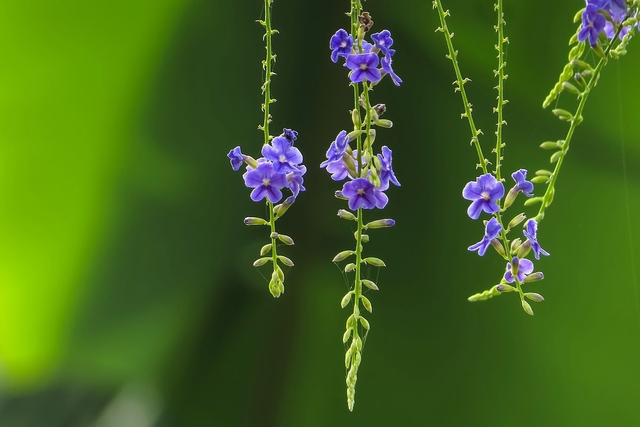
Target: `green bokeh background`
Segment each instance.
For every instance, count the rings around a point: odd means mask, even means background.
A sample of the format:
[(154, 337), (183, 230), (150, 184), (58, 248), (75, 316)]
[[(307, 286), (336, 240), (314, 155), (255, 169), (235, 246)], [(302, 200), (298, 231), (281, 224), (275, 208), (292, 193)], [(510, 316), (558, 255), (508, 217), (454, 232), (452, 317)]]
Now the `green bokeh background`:
[[(338, 305), (347, 287), (330, 258), (353, 244), (351, 225), (334, 217), (342, 203), (332, 196), (337, 186), (317, 167), (335, 133), (348, 126), (352, 95), (343, 69), (329, 62), (328, 39), (337, 28), (348, 26), (348, 0), (322, 2), (274, 1), (276, 66), (274, 128), (297, 128), (308, 168), (306, 192), (278, 227), (296, 240), (296, 248), (284, 250), (297, 264), (287, 275), (286, 294), (277, 301), (269, 295), (266, 282), (251, 265), (266, 237), (265, 230), (243, 226), (242, 217), (262, 214), (263, 206), (251, 202), (239, 174), (231, 172), (225, 154), (237, 144), (253, 155), (260, 149), (262, 29), (254, 21), (263, 15), (262, 1), (179, 0), (84, 2), (76, 0), (28, 1), (0, 3), (0, 309), (0, 423), (3, 427), (288, 426), (439, 426), (640, 425), (640, 305), (637, 273), (640, 268), (640, 127), (638, 116), (640, 48), (633, 42), (628, 56), (609, 65), (590, 101), (539, 237), (553, 256), (537, 263), (548, 279), (535, 287), (548, 301), (534, 306), (536, 317), (525, 316), (513, 294), (475, 305), (465, 298), (495, 284), (504, 267), (495, 255), (482, 259), (465, 251), (481, 234), (480, 224), (468, 220), (460, 190), (476, 173), (466, 122), (459, 120), (460, 98), (452, 92), (453, 76), (431, 1), (366, 1), (378, 29), (392, 29), (398, 52), (393, 65), (406, 83), (399, 89), (387, 82), (375, 90), (372, 101), (386, 103), (395, 128), (381, 131), (378, 141), (394, 149), (395, 168), (403, 186), (388, 192), (392, 200), (384, 214), (397, 220), (395, 229), (375, 232), (366, 250), (389, 264), (377, 278), (381, 291), (368, 295), (373, 303), (372, 327), (359, 375), (355, 413), (346, 411), (342, 335), (347, 312)], [(566, 61), (567, 41), (575, 30), (571, 20), (582, 1), (506, 2), (508, 51), (506, 170), (548, 168), (547, 154), (537, 147), (542, 141), (562, 138), (567, 128), (540, 105)], [(447, 0), (463, 72), (474, 81), (468, 87), (488, 154), (494, 125), (494, 14), (491, 0)], [(564, 94), (560, 105), (573, 106), (573, 100)]]

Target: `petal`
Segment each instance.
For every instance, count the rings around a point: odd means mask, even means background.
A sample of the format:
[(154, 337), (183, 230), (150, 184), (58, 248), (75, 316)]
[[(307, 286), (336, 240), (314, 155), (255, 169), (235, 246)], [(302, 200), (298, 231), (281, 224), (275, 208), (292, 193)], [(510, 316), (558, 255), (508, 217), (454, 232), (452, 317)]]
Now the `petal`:
[(251, 198), (254, 202), (258, 202), (264, 198), (266, 193), (267, 189), (268, 188), (263, 185), (259, 185), (261, 186), (255, 188), (252, 192), (250, 196)]
[(270, 176), (270, 186), (278, 188), (283, 188), (288, 186), (288, 181), (285, 174), (280, 173), (276, 173)]
[(471, 251), (477, 251), (482, 248), (482, 247), (484, 244), (484, 240), (473, 245), (468, 247), (468, 250)]
[(514, 278), (511, 271), (510, 270), (505, 273), (504, 278), (508, 283), (512, 283), (514, 282)]
[(487, 224), (486, 229), (486, 233), (485, 233), (488, 239), (492, 240), (497, 237), (500, 232), (502, 231), (502, 227), (496, 218), (491, 218)]
[(482, 189), (480, 185), (476, 182), (471, 181), (464, 188), (462, 194), (464, 199), (472, 201), (478, 200), (481, 196)]
[(279, 154), (275, 148), (268, 144), (265, 144), (262, 149), (262, 155), (267, 159), (271, 161), (276, 162), (279, 160)]
[(483, 204), (484, 204), (482, 199), (478, 200), (475, 200), (469, 207), (467, 211), (468, 214), (470, 218), (475, 219), (473, 220), (478, 219), (483, 209)]
[(262, 173), (258, 170), (254, 169), (243, 174), (243, 177), (245, 182), (245, 186), (249, 188), (255, 188), (259, 187), (263, 185), (262, 181), (263, 177)]
[(374, 189), (374, 193), (376, 201), (375, 205), (378, 209), (382, 209), (385, 208), (388, 203), (389, 200), (387, 195), (381, 191), (377, 190)]
[(534, 269), (534, 266), (533, 262), (527, 259), (522, 259), (520, 260), (519, 269), (519, 273), (524, 273), (522, 274), (528, 275), (532, 273)]
[(274, 204), (278, 202), (282, 199), (282, 193), (279, 188), (274, 187), (273, 185), (270, 185), (264, 188), (266, 188), (266, 194), (268, 199)]
[(493, 214), (501, 210), (500, 209), (500, 208), (496, 202), (492, 201), (488, 201), (480, 200), (483, 202), (482, 205), (483, 209), (486, 213)]
[(369, 68), (363, 72), (366, 73), (366, 77), (370, 82), (375, 83), (379, 82), (381, 80), (382, 76), (380, 70), (376, 68)]
[(356, 196), (357, 194), (357, 189), (353, 181), (352, 181), (345, 183), (342, 190), (342, 194), (346, 197), (350, 199)]
[(362, 199), (360, 195), (356, 194), (353, 197), (349, 198), (348, 205), (351, 210), (355, 211), (359, 209), (359, 208), (362, 204)]
[(297, 165), (303, 162), (303, 157), (299, 149), (294, 147), (290, 147), (292, 148), (289, 148), (285, 155), (287, 160), (289, 164), (293, 165)]
[(350, 73), (349, 77), (352, 82), (356, 83), (360, 83), (364, 80), (365, 76), (365, 72), (359, 68)]
[(495, 186), (492, 188), (488, 189), (489, 191), (490, 197), (492, 201), (494, 200), (498, 200), (504, 197), (505, 191), (504, 185), (500, 182), (496, 181)]

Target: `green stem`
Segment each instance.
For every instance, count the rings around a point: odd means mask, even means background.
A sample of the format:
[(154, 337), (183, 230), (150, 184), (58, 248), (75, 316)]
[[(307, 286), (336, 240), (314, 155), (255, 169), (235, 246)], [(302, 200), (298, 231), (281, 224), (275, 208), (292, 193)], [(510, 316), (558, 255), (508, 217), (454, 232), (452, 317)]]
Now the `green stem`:
[(504, 72), (505, 66), (503, 46), (505, 42), (504, 33), (504, 27), (503, 0), (498, 0), (496, 7), (498, 18), (498, 23), (496, 29), (498, 36), (498, 42), (496, 46), (498, 53), (498, 68), (496, 72), (498, 79), (498, 101), (496, 111), (498, 117), (497, 121), (496, 140), (496, 167), (495, 171), (497, 180), (501, 182), (501, 172), (502, 152), (503, 144), (502, 140), (503, 136), (503, 126), (505, 123), (503, 117), (503, 108), (505, 104), (504, 93), (504, 84), (505, 76)]
[(579, 104), (571, 122), (568, 132), (561, 149), (562, 153), (559, 158), (552, 174), (551, 179), (543, 197), (542, 203), (538, 213), (535, 218), (538, 223), (544, 219), (546, 209), (552, 202), (555, 190), (555, 186), (566, 155), (570, 147), (570, 144), (575, 133), (577, 126), (582, 122), (583, 118), (582, 114), (591, 91), (595, 86), (606, 63), (610, 51), (613, 45), (613, 42), (607, 49), (605, 53), (605, 57), (599, 61), (587, 86), (580, 96)]
[(265, 36), (266, 42), (266, 58), (264, 64), (264, 68), (265, 72), (263, 89), (264, 95), (264, 102), (263, 106), (264, 114), (264, 119), (262, 129), (264, 133), (264, 144), (268, 144), (270, 140), (269, 126), (271, 121), (270, 111), (271, 97), (271, 87), (272, 67), (274, 56), (272, 50), (272, 35), (273, 33), (271, 21), (271, 6), (274, 0), (265, 0), (265, 26), (266, 32)]
[(441, 27), (438, 29), (444, 34), (446, 41), (449, 54), (446, 56), (452, 61), (456, 77), (457, 86), (456, 90), (460, 92), (463, 101), (464, 111), (463, 117), (467, 118), (472, 135), (472, 142), (475, 146), (479, 161), (479, 165), (482, 169), (485, 175), (487, 172), (487, 161), (483, 154), (479, 141), (479, 136), (482, 132), (476, 126), (472, 114), (472, 107), (470, 103), (464, 86), (469, 80), (462, 77), (461, 71), (457, 61), (457, 57), (458, 53), (455, 49), (452, 42), (452, 35), (449, 30), (446, 21), (446, 17), (450, 15), (448, 11), (444, 11), (440, 0), (434, 0), (433, 5), (438, 11)]
[[(270, 214), (270, 221), (271, 235), (275, 237), (276, 229), (276, 220), (274, 212), (274, 206), (270, 201), (266, 201), (269, 208)], [(278, 267), (277, 249), (276, 244), (276, 238), (271, 236), (272, 252), (272, 259), (273, 267), (274, 271), (277, 271)]]
[(364, 108), (366, 109), (366, 113), (365, 117), (366, 123), (366, 129), (365, 138), (369, 139), (368, 151), (369, 155), (369, 161), (371, 162), (373, 158), (373, 154), (372, 139), (370, 135), (371, 129), (371, 114), (372, 106), (371, 108), (369, 93), (370, 89), (369, 85), (365, 82), (363, 82), (363, 89), (365, 104)]

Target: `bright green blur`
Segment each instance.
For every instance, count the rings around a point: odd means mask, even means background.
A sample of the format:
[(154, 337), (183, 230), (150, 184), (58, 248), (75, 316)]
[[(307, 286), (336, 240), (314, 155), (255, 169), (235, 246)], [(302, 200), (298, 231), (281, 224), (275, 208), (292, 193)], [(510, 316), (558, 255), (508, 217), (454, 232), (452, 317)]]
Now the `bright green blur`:
[[(328, 38), (339, 28), (349, 26), (349, 0), (325, 2), (274, 0), (274, 51), (278, 55), (273, 83), (272, 134), (287, 126), (301, 132), (297, 145), (305, 154), (307, 191), (278, 224), (278, 230), (293, 237), (297, 246), (281, 250), (297, 264), (287, 273), (286, 294), (274, 301), (262, 276), (251, 265), (269, 236), (265, 228), (243, 226), (244, 216), (264, 216), (264, 204), (253, 204), (239, 174), (230, 169), (225, 154), (237, 145), (256, 158), (262, 144), (261, 79), (263, 2), (206, 0), (8, 2), (0, 4), (0, 338), (0, 425), (9, 427), (282, 426), (439, 426), (640, 425), (637, 409), (640, 386), (640, 141), (639, 103), (640, 39), (631, 43), (628, 56), (610, 63), (590, 96), (538, 238), (553, 256), (535, 263), (547, 279), (527, 287), (547, 298), (529, 318), (514, 293), (472, 304), (466, 298), (497, 284), (503, 271), (503, 261), (491, 251), (483, 260), (465, 249), (482, 237), (482, 223), (469, 220), (460, 190), (479, 173), (459, 95), (453, 92), (454, 75), (431, 1), (365, 1), (375, 23), (374, 30), (391, 29), (395, 42), (394, 67), (405, 83), (398, 89), (387, 79), (371, 93), (371, 103), (385, 103), (394, 128), (379, 130), (376, 143), (394, 149), (394, 168), (403, 186), (387, 191), (391, 201), (384, 213), (368, 212), (365, 221), (388, 217), (397, 220), (396, 228), (371, 231), (364, 255), (383, 258), (388, 268), (365, 270), (381, 289), (366, 294), (375, 307), (358, 377), (355, 412), (346, 409), (343, 331), (350, 310), (339, 307), (348, 286), (331, 260), (336, 253), (353, 247), (354, 225), (335, 216), (344, 203), (332, 197), (338, 186), (318, 166), (335, 134), (349, 127), (353, 99), (344, 68), (329, 61)], [(575, 13), (583, 1), (505, 2), (507, 53), (503, 176), (517, 169), (549, 169), (548, 154), (538, 144), (563, 138), (568, 127), (540, 106), (565, 64)], [(487, 158), (495, 142), (495, 15), (491, 1), (446, 0), (462, 73), (473, 80), (467, 87)], [(558, 106), (572, 110), (576, 101), (564, 93)], [(521, 212), (517, 201), (505, 220)]]

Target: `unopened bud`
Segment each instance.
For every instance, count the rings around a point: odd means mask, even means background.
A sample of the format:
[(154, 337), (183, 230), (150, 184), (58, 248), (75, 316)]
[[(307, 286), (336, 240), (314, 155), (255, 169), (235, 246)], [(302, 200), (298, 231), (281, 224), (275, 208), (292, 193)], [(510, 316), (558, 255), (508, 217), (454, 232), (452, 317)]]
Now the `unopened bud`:
[(561, 109), (556, 109), (552, 110), (553, 114), (557, 116), (559, 118), (564, 121), (569, 121), (573, 120), (573, 115), (569, 112), (565, 110)]
[(254, 169), (258, 166), (258, 164), (256, 160), (250, 156), (244, 155), (243, 157), (243, 161), (250, 167)]
[(495, 286), (496, 290), (502, 293), (507, 293), (516, 291), (516, 288), (507, 284), (500, 284)]
[(257, 226), (268, 225), (269, 223), (265, 220), (261, 218), (253, 217), (248, 217), (244, 219), (244, 221), (245, 225), (252, 226)]
[(262, 247), (260, 251), (260, 255), (263, 256), (270, 252), (272, 249), (272, 244), (267, 244)]
[(367, 229), (373, 229), (386, 228), (393, 227), (395, 224), (395, 220), (391, 219), (382, 219), (380, 220), (372, 221), (365, 225), (366, 230)]
[(493, 239), (491, 242), (492, 247), (502, 256), (506, 256), (506, 254), (503, 246), (499, 241), (498, 239)]
[(341, 191), (336, 191), (335, 193), (335, 197), (342, 200), (349, 200), (349, 199), (345, 197)]
[(363, 295), (361, 295), (360, 298), (365, 309), (371, 313), (372, 313), (372, 305), (369, 299), (367, 298)]
[[(368, 243), (370, 239), (369, 235), (365, 234), (363, 234), (362, 233), (361, 238), (362, 243)], [(357, 238), (357, 231), (356, 234), (356, 240)]]
[(391, 120), (385, 119), (378, 119), (374, 124), (380, 127), (389, 129), (393, 127), (393, 123)]
[(368, 288), (372, 290), (379, 290), (378, 286), (373, 282), (370, 280), (365, 279), (361, 280), (362, 284), (366, 286)]
[(289, 258), (285, 256), (278, 256), (278, 258), (284, 265), (289, 267), (293, 267), (294, 265), (293, 261)]
[(337, 214), (338, 216), (339, 217), (346, 220), (351, 220), (356, 221), (357, 219), (357, 217), (352, 213), (348, 211), (341, 209), (340, 209)]
[(517, 252), (517, 251), (522, 244), (522, 240), (519, 238), (517, 238), (513, 240), (511, 244), (511, 253), (513, 253)]
[(334, 257), (332, 262), (337, 263), (342, 261), (355, 254), (355, 252), (351, 250), (347, 250), (339, 253)]
[(526, 277), (524, 281), (524, 283), (530, 283), (540, 281), (544, 279), (544, 274), (541, 272), (534, 272)]
[(360, 322), (364, 328), (368, 330), (370, 329), (370, 325), (368, 321), (363, 317), (361, 317), (359, 318)]
[(520, 191), (516, 188), (518, 187), (513, 187), (506, 196), (503, 208), (505, 210), (511, 206), (516, 199)]
[(563, 89), (566, 90), (566, 91), (576, 95), (580, 95), (581, 93), (577, 87), (572, 84), (568, 82), (563, 82)]
[(290, 196), (281, 204), (278, 205), (274, 207), (274, 213), (278, 218), (283, 216), (293, 204), (295, 201), (295, 197), (291, 196)]
[(537, 293), (525, 293), (524, 296), (532, 301), (537, 302), (542, 302), (544, 301), (544, 297), (541, 295)]
[(520, 301), (522, 302), (522, 306), (524, 311), (531, 316), (535, 315), (529, 303), (523, 299)]
[(531, 243), (528, 239), (519, 249), (517, 254), (519, 258), (525, 258), (529, 253), (531, 249)]
[(548, 141), (543, 143), (539, 146), (543, 149), (548, 150), (558, 149), (559, 147), (558, 142)]
[(359, 110), (357, 108), (353, 110), (352, 111), (352, 121), (356, 129), (360, 129), (362, 126), (361, 118)]
[(349, 141), (353, 141), (354, 140), (363, 134), (365, 132), (362, 130), (355, 130), (351, 132), (346, 136), (349, 138)]
[(293, 245), (295, 244), (292, 238), (286, 235), (279, 234), (278, 237), (279, 240), (286, 245)]
[(381, 259), (373, 257), (368, 257), (363, 260), (364, 263), (378, 267), (386, 267), (386, 264)]
[(526, 216), (524, 213), (520, 213), (520, 214), (513, 218), (508, 225), (508, 228), (511, 229), (517, 226), (523, 222), (527, 217)]
[(352, 294), (352, 292), (348, 292), (343, 298), (341, 302), (341, 307), (344, 308), (348, 305), (351, 300)]
[(378, 104), (372, 107), (378, 116), (382, 116), (386, 111), (386, 105), (384, 104)]
[(356, 265), (354, 263), (350, 263), (346, 265), (344, 269), (345, 273), (349, 273), (354, 271), (356, 269)]
[(253, 266), (256, 267), (256, 268), (264, 265), (272, 259), (268, 257), (262, 257), (264, 258), (260, 258), (255, 261), (254, 260)]

